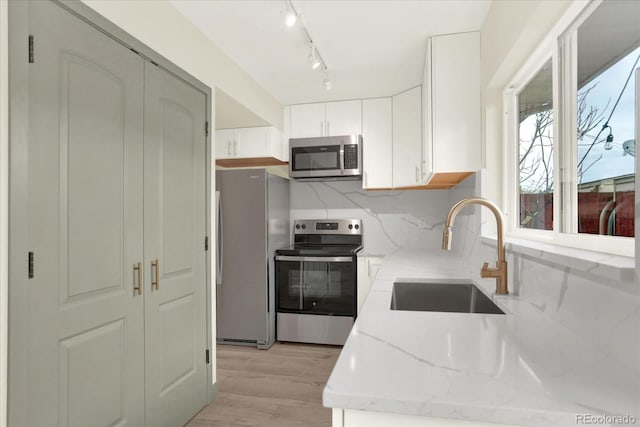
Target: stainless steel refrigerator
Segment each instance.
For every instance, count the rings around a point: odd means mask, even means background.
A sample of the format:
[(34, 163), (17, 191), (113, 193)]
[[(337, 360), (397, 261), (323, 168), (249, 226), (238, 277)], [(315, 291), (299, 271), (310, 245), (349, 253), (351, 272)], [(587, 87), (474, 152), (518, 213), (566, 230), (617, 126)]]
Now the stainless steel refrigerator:
[(217, 317), (217, 343), (222, 344), (236, 344), (255, 345), (259, 348), (268, 349), (275, 341), (275, 282), (274, 251), (290, 244), (289, 209), (289, 181), (262, 169), (216, 171), (217, 253), (216, 273)]

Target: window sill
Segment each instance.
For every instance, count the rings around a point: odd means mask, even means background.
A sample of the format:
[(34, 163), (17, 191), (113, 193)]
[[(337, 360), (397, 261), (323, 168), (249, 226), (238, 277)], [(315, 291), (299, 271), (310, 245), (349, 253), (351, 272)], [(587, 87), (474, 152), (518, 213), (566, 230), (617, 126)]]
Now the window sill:
[[(602, 278), (633, 282), (635, 270), (635, 258), (586, 250), (510, 237), (506, 237), (505, 242), (505, 247), (508, 252), (516, 253), (532, 257), (539, 261), (568, 267), (576, 271), (590, 274)], [(481, 240), (484, 245), (496, 247), (496, 236), (482, 236)]]

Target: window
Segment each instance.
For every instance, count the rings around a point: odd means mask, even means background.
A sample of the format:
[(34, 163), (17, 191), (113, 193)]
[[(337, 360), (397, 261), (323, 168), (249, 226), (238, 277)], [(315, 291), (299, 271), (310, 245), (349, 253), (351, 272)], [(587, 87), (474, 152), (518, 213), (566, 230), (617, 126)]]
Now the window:
[(514, 165), (507, 191), (511, 200), (507, 209), (519, 215), (511, 215), (511, 231), (519, 235), (567, 245), (627, 255), (633, 254), (635, 210), (635, 141), (638, 118), (636, 75), (640, 75), (640, 2), (620, 0), (606, 0), (588, 4), (569, 27), (551, 36), (514, 80), (505, 97), (511, 120), (507, 122), (507, 148)]
[(519, 174), (518, 179), (519, 201), (519, 226), (524, 228), (548, 230), (553, 230), (553, 128), (552, 71), (551, 60), (548, 60), (540, 70), (518, 95), (518, 123), (519, 155), (518, 162)]

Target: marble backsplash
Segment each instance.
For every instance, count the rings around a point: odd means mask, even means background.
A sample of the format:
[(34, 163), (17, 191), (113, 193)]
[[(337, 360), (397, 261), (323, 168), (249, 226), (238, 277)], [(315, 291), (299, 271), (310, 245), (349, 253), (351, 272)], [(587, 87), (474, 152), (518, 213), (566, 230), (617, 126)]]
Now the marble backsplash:
[(452, 199), (453, 195), (452, 190), (363, 191), (360, 181), (339, 181), (305, 182), (292, 181), (290, 185), (291, 220), (298, 219), (329, 219), (360, 218), (363, 222), (363, 231), (364, 251), (369, 254), (387, 255), (401, 248), (420, 249), (432, 249), (441, 247), (443, 226), (449, 209), (457, 199)]

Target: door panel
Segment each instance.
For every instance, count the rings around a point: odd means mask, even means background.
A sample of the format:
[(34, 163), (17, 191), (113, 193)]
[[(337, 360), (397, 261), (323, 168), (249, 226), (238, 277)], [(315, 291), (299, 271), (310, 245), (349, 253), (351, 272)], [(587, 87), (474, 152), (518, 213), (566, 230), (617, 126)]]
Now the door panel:
[(30, 6), (30, 24), (38, 52), (29, 69), (29, 187), (28, 196), (29, 246), (35, 255), (35, 275), (28, 283), (28, 410), (30, 426), (139, 426), (144, 424), (143, 299), (132, 291), (137, 279), (132, 266), (142, 260), (142, 181), (143, 59), (51, 2), (31, 2)]
[[(124, 355), (125, 323), (123, 318), (109, 324), (100, 326), (64, 340), (60, 344), (60, 394), (61, 408), (60, 419), (62, 425), (85, 427), (90, 425), (109, 426), (124, 425), (126, 403), (125, 399), (127, 395), (124, 364), (125, 354)], [(96, 401), (103, 402), (101, 405), (95, 406)], [(85, 363), (88, 359), (93, 363)], [(90, 412), (87, 407), (93, 407)], [(118, 400), (112, 397), (119, 396)]]
[[(204, 240), (205, 234), (205, 95), (154, 65), (145, 64), (145, 147), (144, 170), (145, 218), (145, 268), (149, 274), (145, 282), (145, 316), (146, 424), (150, 426), (182, 426), (206, 403), (207, 383), (205, 359), (206, 339), (205, 262)], [(159, 285), (151, 287), (152, 282)]]
[(193, 274), (194, 250), (194, 213), (194, 200), (198, 195), (193, 193), (195, 161), (204, 159), (194, 157), (194, 143), (199, 142), (194, 137), (194, 126), (197, 119), (191, 112), (169, 100), (161, 99), (160, 106), (162, 114), (160, 123), (162, 134), (158, 147), (161, 158), (161, 167), (158, 176), (160, 186), (162, 207), (159, 211), (161, 232), (161, 270), (163, 279), (169, 276), (184, 275), (189, 275)]
[[(99, 65), (85, 59), (69, 54), (61, 54), (61, 117), (75, 117), (70, 127), (67, 121), (62, 123), (60, 182), (61, 217), (69, 220), (61, 222), (61, 252), (68, 254), (68, 287), (59, 295), (65, 295), (75, 303), (80, 295), (86, 297), (101, 291), (123, 291), (122, 273), (124, 225), (123, 208), (124, 161), (125, 155), (124, 137), (125, 131), (122, 107), (125, 100), (125, 82)], [(67, 282), (64, 277), (61, 283)]]

